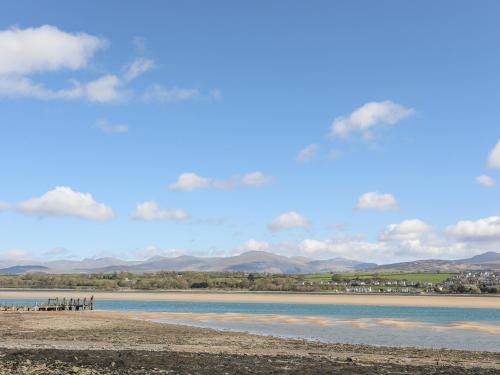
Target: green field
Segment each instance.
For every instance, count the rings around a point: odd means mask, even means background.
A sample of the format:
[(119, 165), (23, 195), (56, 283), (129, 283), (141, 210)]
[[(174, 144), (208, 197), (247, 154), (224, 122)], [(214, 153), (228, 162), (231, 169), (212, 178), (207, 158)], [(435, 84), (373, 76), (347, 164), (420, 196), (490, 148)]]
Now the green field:
[[(345, 280), (356, 279), (356, 278), (361, 280), (375, 278), (386, 280), (400, 280), (413, 281), (437, 283), (441, 283), (455, 274), (449, 273), (347, 273), (345, 274), (337, 274), (337, 276)], [(303, 276), (305, 281), (318, 282), (331, 280), (333, 274), (311, 274)]]

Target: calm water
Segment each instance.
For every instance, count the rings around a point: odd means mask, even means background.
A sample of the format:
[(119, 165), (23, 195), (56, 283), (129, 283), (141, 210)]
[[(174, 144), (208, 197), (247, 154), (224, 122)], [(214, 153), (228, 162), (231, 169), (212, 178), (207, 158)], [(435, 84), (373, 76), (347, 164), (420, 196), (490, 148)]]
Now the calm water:
[[(494, 331), (488, 333), (486, 326), (498, 328), (500, 324), (500, 309), (412, 307), (339, 305), (244, 303), (185, 302), (165, 301), (135, 301), (103, 300), (99, 299), (96, 303), (96, 309), (120, 311), (134, 311), (204, 314), (208, 313), (217, 314), (218, 319), (187, 319), (184, 315), (180, 318), (156, 319), (158, 321), (212, 328), (286, 337), (294, 337), (327, 342), (360, 343), (376, 345), (407, 346), (477, 350), (500, 351), (500, 335)], [(234, 320), (221, 318), (221, 314), (268, 314), (297, 317), (299, 321), (293, 323), (256, 321), (250, 316), (245, 319)], [(324, 326), (308, 323), (300, 323), (300, 317), (325, 317), (333, 324)], [(469, 322), (484, 329), (453, 327), (456, 323)], [(24, 304), (33, 303), (35, 300), (8, 299), (4, 303)], [(418, 325), (405, 328), (392, 322), (408, 322)], [(364, 323), (362, 327), (349, 323), (360, 319)], [(380, 323), (381, 318), (389, 321)]]

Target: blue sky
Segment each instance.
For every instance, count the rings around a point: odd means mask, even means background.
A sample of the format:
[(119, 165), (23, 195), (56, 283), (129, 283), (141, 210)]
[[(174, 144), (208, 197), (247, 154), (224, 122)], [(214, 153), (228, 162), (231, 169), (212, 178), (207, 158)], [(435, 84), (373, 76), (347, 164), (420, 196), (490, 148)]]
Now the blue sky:
[(498, 120), (500, 48), (499, 2), (483, 1), (480, 8), (470, 1), (428, 1), (411, 3), (395, 1), (260, 1), (254, 2), (204, 1), (130, 3), (89, 1), (81, 3), (6, 1), (0, 13), (0, 110), (1, 116), (0, 259), (9, 260), (113, 255), (125, 258), (143, 258), (159, 254), (229, 255), (252, 249), (317, 258), (343, 257), (383, 262), (434, 257), (457, 258), (500, 249), (500, 193), (500, 124)]

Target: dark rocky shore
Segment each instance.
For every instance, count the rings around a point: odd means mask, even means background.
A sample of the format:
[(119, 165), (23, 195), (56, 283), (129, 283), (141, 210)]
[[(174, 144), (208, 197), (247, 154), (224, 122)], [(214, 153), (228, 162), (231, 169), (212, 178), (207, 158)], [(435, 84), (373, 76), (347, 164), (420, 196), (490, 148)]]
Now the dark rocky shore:
[(354, 360), (350, 357), (339, 358), (332, 360), (325, 358), (304, 357), (280, 355), (276, 356), (199, 353), (168, 351), (158, 351), (154, 352), (137, 350), (113, 351), (107, 350), (80, 351), (76, 350), (46, 349), (39, 350), (31, 349), (2, 349), (0, 353), (0, 374), (193, 374), (355, 374), (499, 374), (498, 370), (491, 368), (464, 368), (447, 364), (440, 365), (438, 360), (435, 365), (405, 365), (393, 363), (389, 360), (385, 363), (360, 361)]

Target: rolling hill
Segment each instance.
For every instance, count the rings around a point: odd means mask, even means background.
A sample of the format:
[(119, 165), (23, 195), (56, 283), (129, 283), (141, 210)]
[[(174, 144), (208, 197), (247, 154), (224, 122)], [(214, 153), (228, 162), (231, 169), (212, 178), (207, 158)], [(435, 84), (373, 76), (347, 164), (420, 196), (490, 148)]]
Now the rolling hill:
[(164, 257), (158, 256), (142, 261), (128, 261), (109, 257), (105, 258), (76, 260), (61, 260), (28, 264), (24, 263), (5, 266), (0, 270), (0, 274), (18, 274), (39, 272), (52, 273), (80, 273), (103, 272), (116, 272), (123, 271), (137, 273), (164, 271), (181, 271), (254, 272), (284, 274), (301, 274), (339, 272), (371, 271), (376, 272), (458, 272), (466, 270), (500, 270), (500, 253), (494, 252), (487, 252), (467, 259), (451, 260), (428, 259), (380, 265), (341, 258), (335, 258), (324, 260), (316, 260), (304, 257), (290, 257), (262, 251), (250, 251), (235, 256), (225, 257), (198, 257), (192, 256)]

